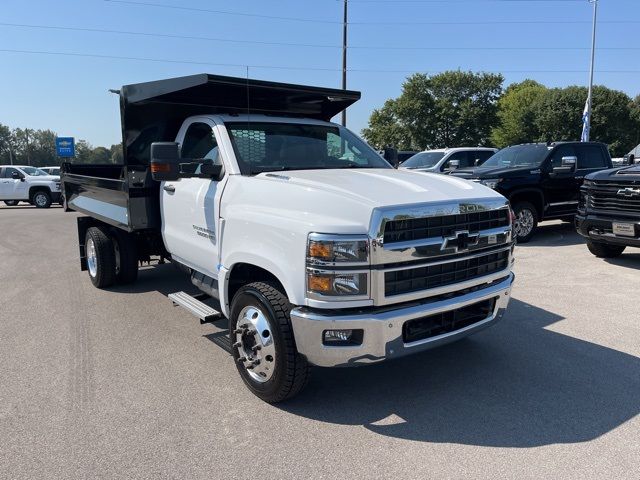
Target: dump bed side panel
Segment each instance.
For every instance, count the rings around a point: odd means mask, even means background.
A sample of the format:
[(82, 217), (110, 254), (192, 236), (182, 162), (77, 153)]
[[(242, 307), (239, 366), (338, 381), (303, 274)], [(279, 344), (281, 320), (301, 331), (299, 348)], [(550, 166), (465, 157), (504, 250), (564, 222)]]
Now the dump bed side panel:
[(62, 181), (67, 208), (90, 216), (115, 227), (130, 231), (160, 228), (158, 185), (152, 181), (146, 169), (138, 170), (119, 165), (81, 165), (65, 164), (63, 168)]

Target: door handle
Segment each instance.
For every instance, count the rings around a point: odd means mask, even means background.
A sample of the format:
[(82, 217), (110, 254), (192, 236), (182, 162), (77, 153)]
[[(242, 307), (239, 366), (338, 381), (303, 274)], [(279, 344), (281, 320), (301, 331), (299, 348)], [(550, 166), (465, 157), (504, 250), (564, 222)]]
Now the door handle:
[(164, 187), (163, 185), (163, 190), (164, 190), (171, 193), (175, 192), (175, 187), (172, 185), (165, 185)]

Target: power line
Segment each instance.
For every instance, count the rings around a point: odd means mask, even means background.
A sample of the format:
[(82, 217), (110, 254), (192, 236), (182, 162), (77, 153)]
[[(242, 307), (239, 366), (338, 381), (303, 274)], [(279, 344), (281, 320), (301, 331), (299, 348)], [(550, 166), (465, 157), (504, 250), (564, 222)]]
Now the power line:
[[(191, 40), (246, 44), (251, 45), (267, 45), (292, 47), (341, 49), (342, 45), (300, 43), (234, 39), (214, 37), (185, 35), (151, 32), (147, 32), (81, 27), (72, 27), (53, 25), (47, 25), (12, 23), (0, 22), (0, 26), (52, 30), (81, 32), (140, 36), (156, 38), (182, 39)], [(469, 50), (473, 51), (492, 50), (535, 51), (539, 50), (550, 51), (558, 50), (563, 51), (573, 51), (590, 50), (586, 47), (564, 47), (560, 46), (544, 47), (530, 47), (526, 46), (518, 47), (475, 46), (471, 47), (465, 46), (458, 47), (454, 46), (392, 46), (382, 45), (374, 46), (370, 45), (364, 46), (350, 45), (348, 49), (367, 50), (404, 50), (417, 51), (421, 50), (430, 51), (460, 51)], [(640, 47), (599, 47), (598, 50), (618, 50), (631, 51), (640, 50)]]
[[(160, 63), (185, 64), (207, 66), (221, 66), (243, 68), (290, 70), (339, 72), (343, 70), (337, 68), (310, 67), (298, 66), (266, 65), (237, 64), (233, 63), (221, 63), (197, 61), (141, 57), (96, 54), (90, 53), (50, 51), (27, 50), (13, 49), (0, 49), (0, 52), (9, 53), (57, 56), (62, 56), (116, 60), (141, 61)], [(434, 74), (442, 72), (436, 71), (400, 69), (366, 69), (352, 68), (347, 71), (362, 73), (417, 73)], [(559, 70), (555, 69), (537, 70), (525, 69), (527, 70), (494, 70), (493, 73), (586, 73), (587, 71), (582, 69), (576, 70)], [(640, 70), (595, 70), (600, 73), (639, 74)]]
[[(291, 21), (311, 23), (342, 25), (342, 21), (327, 20), (296, 17), (290, 17), (218, 10), (167, 4), (149, 2), (125, 0), (103, 0), (106, 2), (132, 6), (154, 7), (214, 14), (260, 18), (275, 20)], [(350, 25), (391, 26), (412, 25), (500, 25), (511, 24), (515, 25), (542, 24), (558, 24), (562, 25), (573, 24), (591, 24), (591, 21), (573, 20), (545, 20), (487, 21), (482, 20), (466, 21), (421, 21), (417, 22), (405, 21), (355, 22), (349, 22)], [(640, 20), (607, 20), (598, 22), (602, 24), (640, 24)], [(510, 0), (513, 1), (525, 1), (523, 0)]]

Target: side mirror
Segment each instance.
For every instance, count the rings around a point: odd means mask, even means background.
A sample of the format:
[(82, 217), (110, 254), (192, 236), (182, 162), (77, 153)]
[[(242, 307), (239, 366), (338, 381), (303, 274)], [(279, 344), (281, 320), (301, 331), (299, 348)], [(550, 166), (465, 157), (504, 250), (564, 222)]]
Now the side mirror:
[(385, 148), (384, 149), (383, 158), (393, 166), (396, 167), (398, 166), (398, 153), (397, 149), (391, 147), (387, 147)]
[(481, 161), (479, 158), (476, 158), (474, 161), (474, 166), (479, 166)]
[(458, 169), (460, 165), (460, 162), (461, 161), (453, 159), (455, 160), (450, 160), (448, 164), (447, 170), (454, 170)]
[(180, 170), (179, 166), (180, 158), (179, 145), (175, 142), (155, 142), (151, 144), (151, 162), (150, 166), (153, 180), (160, 181), (174, 181), (180, 179)]
[(13, 171), (11, 177), (12, 179), (24, 181), (25, 180), (23, 175), (20, 173), (16, 171)]
[(561, 167), (554, 167), (553, 170), (556, 173), (563, 173), (561, 172), (568, 173), (576, 171), (577, 161), (577, 156), (564, 156), (561, 160)]

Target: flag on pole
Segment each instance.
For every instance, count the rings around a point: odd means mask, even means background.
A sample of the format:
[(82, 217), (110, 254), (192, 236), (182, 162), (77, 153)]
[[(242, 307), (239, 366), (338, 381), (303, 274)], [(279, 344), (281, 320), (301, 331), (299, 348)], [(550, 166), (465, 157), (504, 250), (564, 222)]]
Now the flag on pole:
[(590, 126), (590, 120), (589, 101), (588, 97), (584, 109), (582, 118), (583, 126), (581, 137), (581, 142), (589, 142)]

